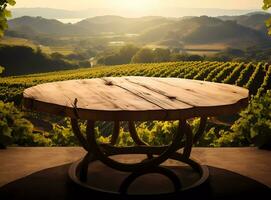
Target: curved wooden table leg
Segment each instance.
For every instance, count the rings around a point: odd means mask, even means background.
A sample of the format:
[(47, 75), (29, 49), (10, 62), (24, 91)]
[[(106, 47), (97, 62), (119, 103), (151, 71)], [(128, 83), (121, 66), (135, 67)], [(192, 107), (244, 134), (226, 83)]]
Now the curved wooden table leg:
[[(132, 164), (128, 164), (120, 163), (110, 158), (106, 155), (104, 153), (101, 147), (97, 143), (94, 131), (93, 121), (88, 121), (87, 124), (87, 135), (88, 141), (90, 145), (90, 149), (97, 158), (98, 159), (106, 165), (114, 169), (121, 171), (130, 172), (138, 170), (144, 168), (149, 168), (154, 167), (159, 165), (168, 159), (173, 153), (177, 151), (179, 142), (183, 138), (185, 130), (185, 125), (186, 121), (184, 120), (180, 120), (179, 127), (179, 129), (174, 138), (171, 145), (169, 145), (165, 152), (164, 152), (156, 158), (152, 158), (144, 162), (140, 163)], [(152, 148), (151, 147), (147, 153), (146, 151), (146, 154), (151, 153)]]
[(81, 132), (80, 128), (78, 124), (78, 120), (77, 119), (73, 119), (72, 117), (71, 122), (72, 128), (74, 133), (81, 144), (86, 151), (90, 150), (89, 149), (89, 145), (86, 139)]
[[(207, 122), (207, 117), (201, 117), (200, 120), (200, 124), (198, 129), (194, 136), (193, 137), (193, 133), (192, 132), (193, 142), (192, 140), (193, 145), (197, 144), (201, 138), (204, 133)], [(185, 142), (180, 142), (179, 150), (180, 149), (185, 147)], [(190, 135), (192, 131), (190, 126), (188, 123), (186, 127), (190, 127), (187, 129), (189, 132)]]
[(192, 150), (193, 144), (193, 134), (190, 126), (187, 122), (183, 125), (185, 125), (185, 143), (184, 147), (183, 154), (184, 157), (189, 158)]
[[(135, 123), (131, 121), (128, 122), (129, 130), (130, 134), (134, 142), (138, 145), (148, 146), (148, 144), (147, 144), (143, 141), (142, 141), (138, 135), (137, 131), (136, 130)], [(147, 154), (148, 159), (152, 159), (153, 157), (154, 156), (150, 153)]]
[(114, 123), (114, 127), (112, 136), (111, 141), (111, 145), (115, 145), (119, 136), (120, 130), (120, 122), (119, 121), (115, 121)]
[(134, 122), (130, 121), (128, 122), (129, 130), (130, 134), (134, 142), (138, 145), (142, 145), (147, 146), (147, 144), (139, 138), (138, 134), (136, 130)]
[(81, 181), (86, 182), (88, 178), (88, 171), (89, 163), (94, 160), (94, 155), (88, 152), (84, 157), (81, 162), (80, 162), (78, 166), (77, 171), (76, 173), (79, 174), (79, 177)]
[(200, 120), (200, 124), (198, 129), (193, 139), (193, 144), (196, 144), (201, 138), (205, 130), (205, 129), (207, 122), (207, 117), (201, 117)]
[(131, 184), (138, 178), (146, 174), (154, 173), (163, 175), (167, 177), (173, 184), (176, 193), (177, 192), (182, 188), (182, 186), (181, 181), (175, 173), (169, 169), (162, 167), (159, 166), (152, 169), (145, 169), (134, 172), (125, 179), (122, 183), (119, 190), (120, 194), (125, 195), (126, 195)]

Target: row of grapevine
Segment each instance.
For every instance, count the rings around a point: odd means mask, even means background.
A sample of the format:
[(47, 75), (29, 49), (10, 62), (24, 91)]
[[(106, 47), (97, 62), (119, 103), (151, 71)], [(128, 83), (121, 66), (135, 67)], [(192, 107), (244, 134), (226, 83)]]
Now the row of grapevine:
[(250, 94), (255, 95), (260, 87), (264, 80), (265, 75), (266, 73), (264, 69), (265, 69), (267, 65), (268, 67), (268, 64), (259, 63), (256, 68), (254, 72), (251, 77), (247, 83), (245, 87), (249, 89), (250, 93)]
[(230, 84), (234, 84), (236, 82), (240, 75), (240, 72), (244, 69), (245, 65), (244, 63), (238, 63), (240, 64), (236, 67), (235, 68), (232, 72), (223, 82), (223, 83)]
[(212, 63), (208, 62), (204, 62), (203, 64), (197, 67), (196, 67), (190, 71), (187, 75), (184, 76), (184, 78), (189, 79), (193, 79), (193, 77), (197, 75), (200, 71), (205, 70), (207, 68), (212, 67), (210, 66), (218, 64), (216, 62)]
[(193, 79), (198, 80), (203, 80), (207, 77), (209, 73), (222, 64), (220, 63), (216, 64), (210, 66), (205, 69), (200, 71), (201, 72), (197, 72), (199, 73), (193, 77)]
[(236, 67), (237, 64), (236, 63), (232, 63), (227, 67), (226, 67), (219, 72), (212, 80), (212, 82), (223, 82)]
[(230, 64), (231, 63), (225, 63), (221, 65), (220, 65), (210, 72), (206, 78), (203, 80), (208, 81), (212, 81), (213, 78), (222, 70)]
[(262, 95), (265, 93), (266, 93), (266, 91), (271, 89), (271, 66), (268, 66), (268, 67), (265, 78), (264, 79), (263, 83), (258, 91), (257, 95), (261, 96)]
[(187, 75), (189, 73), (191, 73), (189, 72), (195, 68), (195, 67), (199, 67), (199, 63), (195, 63), (197, 62), (193, 63), (193, 64), (182, 69), (181, 73), (176, 77), (180, 78), (184, 78), (186, 74)]
[(248, 81), (253, 73), (255, 68), (253, 64), (251, 63), (249, 63), (241, 73), (235, 84), (239, 86), (245, 86)]

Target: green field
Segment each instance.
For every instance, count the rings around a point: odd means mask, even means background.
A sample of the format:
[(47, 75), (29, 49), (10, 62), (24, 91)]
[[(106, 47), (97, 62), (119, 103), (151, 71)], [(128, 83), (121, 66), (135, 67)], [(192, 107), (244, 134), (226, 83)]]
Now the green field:
[(39, 45), (39, 47), (43, 50), (41, 51), (47, 54), (58, 53), (59, 53), (63, 55), (68, 55), (73, 53), (74, 52), (74, 48), (73, 47), (65, 46), (47, 46)]
[(36, 43), (31, 40), (26, 39), (22, 38), (9, 37), (5, 37), (1, 39), (0, 40), (0, 44), (4, 45), (19, 46), (26, 46), (30, 47), (34, 49), (40, 48), (44, 53), (49, 54), (56, 53), (56, 52), (61, 54), (64, 55), (68, 55), (73, 53), (74, 51), (74, 47), (68, 46), (51, 46), (41, 45)]
[(37, 49), (37, 44), (36, 44), (32, 41), (27, 39), (21, 38), (9, 37), (5, 37), (0, 39), (0, 44), (6, 45), (27, 46), (35, 49), (36, 47)]

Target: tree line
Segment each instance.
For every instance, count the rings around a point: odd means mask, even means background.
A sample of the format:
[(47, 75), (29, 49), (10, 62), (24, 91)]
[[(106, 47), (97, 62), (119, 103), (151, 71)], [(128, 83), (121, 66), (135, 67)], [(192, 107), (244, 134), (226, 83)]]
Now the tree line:
[(12, 46), (0, 45), (0, 66), (4, 66), (5, 70), (3, 72), (3, 76), (8, 76), (21, 75), (35, 73), (54, 71), (70, 69), (79, 67), (75, 63), (68, 62), (63, 59), (51, 56), (45, 54), (39, 49), (36, 50), (30, 47), (24, 46)]
[(97, 55), (97, 60), (98, 64), (107, 65), (117, 65), (121, 64), (138, 63), (157, 63), (161, 62), (178, 61), (200, 61), (204, 59), (202, 56), (197, 55), (181, 54), (179, 53), (179, 49), (170, 50), (170, 49), (161, 48), (157, 48), (153, 49), (144, 47), (140, 48), (130, 44), (120, 48), (119, 50), (107, 51), (101, 53)]
[(116, 65), (134, 63), (155, 63), (166, 62), (189, 61), (209, 61), (230, 62), (228, 61), (237, 62), (271, 62), (271, 47), (259, 46), (251, 47), (244, 49), (240, 49), (228, 48), (220, 52), (213, 55), (203, 55), (189, 54), (182, 50), (178, 48), (173, 49), (161, 48), (151, 48), (143, 47), (141, 48), (130, 44), (117, 49), (111, 49), (108, 51), (104, 51), (96, 55), (97, 63), (101, 65)]

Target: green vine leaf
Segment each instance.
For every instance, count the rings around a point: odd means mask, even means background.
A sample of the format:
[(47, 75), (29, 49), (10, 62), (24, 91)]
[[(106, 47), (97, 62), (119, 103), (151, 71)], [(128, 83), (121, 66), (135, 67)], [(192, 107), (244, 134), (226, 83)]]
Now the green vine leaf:
[(16, 1), (14, 0), (7, 0), (7, 3), (12, 6), (14, 6), (16, 3)]

